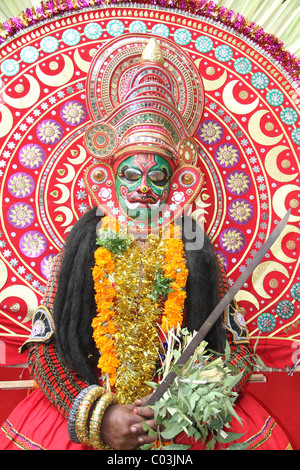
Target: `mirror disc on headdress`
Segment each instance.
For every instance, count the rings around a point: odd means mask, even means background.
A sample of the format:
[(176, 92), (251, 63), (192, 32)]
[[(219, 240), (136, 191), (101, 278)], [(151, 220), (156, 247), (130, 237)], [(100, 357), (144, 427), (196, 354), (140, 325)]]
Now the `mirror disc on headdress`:
[(90, 154), (96, 158), (100, 159), (107, 158), (115, 151), (117, 144), (117, 138), (116, 134), (114, 130), (110, 125), (102, 123), (97, 123), (90, 126), (87, 130), (84, 137), (85, 144), (87, 149)]

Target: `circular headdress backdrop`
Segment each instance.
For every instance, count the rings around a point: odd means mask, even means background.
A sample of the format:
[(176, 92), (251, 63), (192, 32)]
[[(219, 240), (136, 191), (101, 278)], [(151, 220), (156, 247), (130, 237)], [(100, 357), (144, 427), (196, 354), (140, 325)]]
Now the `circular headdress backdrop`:
[(32, 314), (41, 301), (54, 257), (62, 247), (71, 228), (81, 215), (93, 205), (85, 187), (84, 170), (93, 162), (83, 147), (83, 134), (91, 121), (86, 106), (85, 83), (91, 60), (99, 47), (108, 40), (129, 33), (146, 33), (174, 41), (195, 61), (203, 78), (205, 90), (205, 108), (196, 138), (199, 149), (199, 166), (205, 174), (205, 183), (192, 215), (203, 220), (219, 257), (223, 260), (231, 284), (235, 281), (290, 207), (291, 215), (285, 230), (236, 298), (243, 309), (253, 344), (259, 336), (258, 352), (268, 365), (281, 368), (292, 365), (295, 346), (300, 339), (300, 276), (299, 272), (300, 206), (299, 155), (300, 146), (299, 93), (297, 78), (299, 71), (292, 57), (287, 56), (264, 36), (264, 45), (260, 39), (262, 34), (242, 18), (234, 23), (226, 8), (210, 8), (211, 2), (202, 2), (195, 14), (189, 3), (181, 2), (181, 9), (172, 8), (175, 2), (151, 4), (109, 3), (105, 5), (87, 0), (83, 2), (51, 2), (38, 11), (26, 10), (27, 27), (19, 27), (17, 22), (6, 23), (12, 34), (3, 43), (0, 50), (0, 131), (1, 145), (0, 168), (0, 218), (0, 363), (13, 364), (25, 361), (18, 353), (18, 348), (30, 333)]

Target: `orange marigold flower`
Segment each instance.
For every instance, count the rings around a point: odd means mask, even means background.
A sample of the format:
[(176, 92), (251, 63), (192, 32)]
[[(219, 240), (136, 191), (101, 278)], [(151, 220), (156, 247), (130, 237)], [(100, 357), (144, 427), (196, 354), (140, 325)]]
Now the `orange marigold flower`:
[(165, 239), (181, 239), (181, 227), (178, 225), (171, 224), (170, 226), (163, 230), (163, 235)]
[(105, 229), (110, 229), (118, 233), (119, 233), (119, 225), (116, 219), (109, 216), (106, 216), (102, 218), (101, 222), (101, 226), (100, 230), (104, 228)]
[(186, 296), (186, 292), (182, 290), (177, 288), (172, 284), (173, 291), (169, 293), (168, 297), (168, 301), (169, 300), (175, 304), (179, 306), (177, 307), (181, 307), (185, 300)]
[(97, 270), (97, 268), (105, 268), (106, 271), (110, 273), (113, 272), (115, 266), (114, 259), (112, 253), (108, 250), (102, 247), (99, 247), (95, 252), (95, 266), (93, 270)]

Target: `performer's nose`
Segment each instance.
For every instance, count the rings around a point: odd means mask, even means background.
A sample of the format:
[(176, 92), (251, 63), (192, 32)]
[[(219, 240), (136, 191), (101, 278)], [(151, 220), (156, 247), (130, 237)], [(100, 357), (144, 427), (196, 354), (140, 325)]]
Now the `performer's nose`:
[(143, 193), (147, 193), (149, 189), (147, 185), (143, 185), (140, 187), (140, 191)]

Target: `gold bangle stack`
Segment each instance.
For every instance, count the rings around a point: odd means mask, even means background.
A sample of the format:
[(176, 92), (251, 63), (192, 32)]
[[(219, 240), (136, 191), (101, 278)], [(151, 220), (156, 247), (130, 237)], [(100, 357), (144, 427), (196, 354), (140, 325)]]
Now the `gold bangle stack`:
[[(75, 431), (77, 437), (81, 443), (87, 446), (92, 446), (98, 450), (102, 450), (110, 448), (102, 441), (100, 434), (100, 429), (103, 416), (108, 406), (116, 401), (113, 394), (109, 393), (104, 393), (104, 389), (100, 386), (91, 389), (83, 398), (78, 408), (75, 421)], [(89, 417), (91, 410), (95, 404), (95, 408), (89, 422)]]
[(90, 431), (89, 435), (92, 446), (97, 450), (106, 450), (110, 448), (103, 441), (100, 434), (100, 430), (103, 416), (107, 408), (111, 405), (115, 403), (115, 396), (111, 393), (105, 393), (100, 399), (97, 403), (93, 412), (92, 416), (90, 420)]
[(91, 409), (96, 400), (103, 395), (103, 387), (96, 387), (92, 389), (85, 395), (80, 404), (76, 415), (75, 428), (76, 434), (81, 443), (85, 445), (90, 445), (89, 437), (88, 424), (88, 417)]

